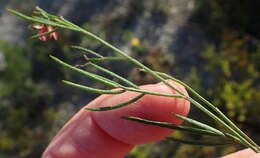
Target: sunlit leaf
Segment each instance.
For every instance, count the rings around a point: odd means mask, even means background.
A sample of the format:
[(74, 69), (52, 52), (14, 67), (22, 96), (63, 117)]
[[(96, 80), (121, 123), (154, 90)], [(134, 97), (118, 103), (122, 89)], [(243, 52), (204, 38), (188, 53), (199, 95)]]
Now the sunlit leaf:
[(115, 109), (120, 108), (121, 108), (128, 105), (133, 103), (145, 95), (146, 94), (141, 94), (136, 97), (126, 102), (119, 104), (111, 106), (104, 107), (90, 108), (85, 108), (86, 110), (95, 111), (106, 111)]
[(68, 81), (64, 80), (63, 79), (63, 83), (64, 83), (70, 86), (84, 90), (90, 92), (100, 94), (119, 94), (124, 92), (126, 91), (122, 89), (116, 90), (106, 90), (94, 88), (86, 86), (85, 86)]
[(221, 136), (222, 136), (222, 135), (215, 133), (211, 131), (208, 131), (203, 129), (191, 127), (179, 125), (175, 125), (171, 123), (165, 122), (154, 121), (140, 118), (138, 117), (129, 116), (125, 116), (121, 118), (129, 120), (139, 122), (146, 124), (157, 126), (164, 128), (172, 129), (177, 130), (194, 134), (203, 135), (204, 135)]

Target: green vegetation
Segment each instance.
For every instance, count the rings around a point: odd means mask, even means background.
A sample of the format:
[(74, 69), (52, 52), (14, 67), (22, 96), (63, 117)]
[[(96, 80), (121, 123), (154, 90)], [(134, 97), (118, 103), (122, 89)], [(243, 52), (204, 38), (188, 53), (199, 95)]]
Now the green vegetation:
[(0, 148), (1, 152), (0, 157), (10, 157), (14, 156), (25, 157), (38, 157), (41, 151), (47, 143), (48, 137), (48, 132), (51, 128), (51, 124), (55, 117), (54, 108), (50, 106), (53, 95), (53, 91), (46, 82), (37, 82), (33, 77), (33, 63), (31, 54), (28, 53), (27, 49), (19, 46), (15, 46), (2, 42), (0, 43), (0, 51), (4, 54), (6, 62), (5, 68), (1, 71), (0, 86), (1, 87), (0, 96), (1, 101), (0, 114), (1, 123), (0, 128)]

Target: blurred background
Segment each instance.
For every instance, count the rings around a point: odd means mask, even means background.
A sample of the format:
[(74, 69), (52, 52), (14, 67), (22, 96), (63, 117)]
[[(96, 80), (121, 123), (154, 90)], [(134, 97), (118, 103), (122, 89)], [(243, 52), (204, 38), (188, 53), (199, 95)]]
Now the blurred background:
[[(113, 54), (110, 49), (105, 48), (98, 43), (73, 32), (65, 31), (58, 32), (60, 40), (43, 42), (29, 38), (36, 32), (30, 28), (28, 23), (7, 13), (6, 8), (15, 9), (30, 14), (35, 6), (39, 6), (47, 11), (64, 17), (98, 35), (131, 55), (156, 70), (168, 73), (186, 82), (221, 109), (226, 114), (242, 129), (260, 145), (260, 59), (260, 17), (260, 0), (163, 0), (52, 0), (0, 0), (0, 158), (34, 158), (39, 157), (53, 136), (72, 115), (97, 95), (89, 93), (63, 85), (60, 79), (66, 79), (98, 87), (103, 87), (88, 79), (70, 72), (50, 60), (48, 55), (52, 54), (70, 63), (77, 64), (82, 62), (82, 54), (72, 50), (67, 46), (76, 44), (98, 51), (105, 55)], [(232, 152), (242, 148), (238, 145), (219, 147), (206, 147), (185, 145), (166, 141), (161, 141), (136, 147), (126, 158), (212, 158)], [(119, 74), (139, 84), (157, 82), (144, 73), (138, 71), (126, 63), (112, 62), (114, 63), (104, 63), (106, 67), (112, 69)], [(212, 121), (192, 107), (191, 117), (216, 126)], [(176, 132), (174, 137), (192, 137)], [(195, 139), (204, 139), (198, 136), (194, 136)]]

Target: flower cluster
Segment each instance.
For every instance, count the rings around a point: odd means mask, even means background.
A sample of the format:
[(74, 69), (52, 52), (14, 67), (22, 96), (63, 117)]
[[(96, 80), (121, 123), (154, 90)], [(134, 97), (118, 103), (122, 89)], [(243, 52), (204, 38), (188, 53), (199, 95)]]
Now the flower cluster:
[(51, 33), (47, 35), (43, 35), (39, 37), (39, 40), (44, 41), (48, 41), (46, 40), (51, 39), (58, 40), (58, 36), (56, 32), (52, 32), (54, 29), (52, 26), (48, 26), (48, 25), (43, 24), (41, 25), (33, 25), (33, 29), (34, 28), (39, 30), (38, 34), (40, 34), (38, 35), (43, 34), (51, 31)]

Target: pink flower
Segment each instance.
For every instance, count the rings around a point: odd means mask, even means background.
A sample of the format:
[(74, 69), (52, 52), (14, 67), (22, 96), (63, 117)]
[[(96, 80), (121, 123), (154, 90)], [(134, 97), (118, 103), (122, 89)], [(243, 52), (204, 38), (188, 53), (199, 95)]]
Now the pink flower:
[[(55, 29), (51, 26), (47, 26), (49, 25), (41, 24), (43, 25), (35, 25), (32, 27), (39, 30), (38, 34), (41, 34), (46, 33), (50, 31), (52, 31)], [(48, 35), (44, 35), (39, 37), (39, 40), (44, 41), (49, 40), (47, 39), (51, 39), (58, 40), (58, 36), (56, 32), (53, 32)]]

